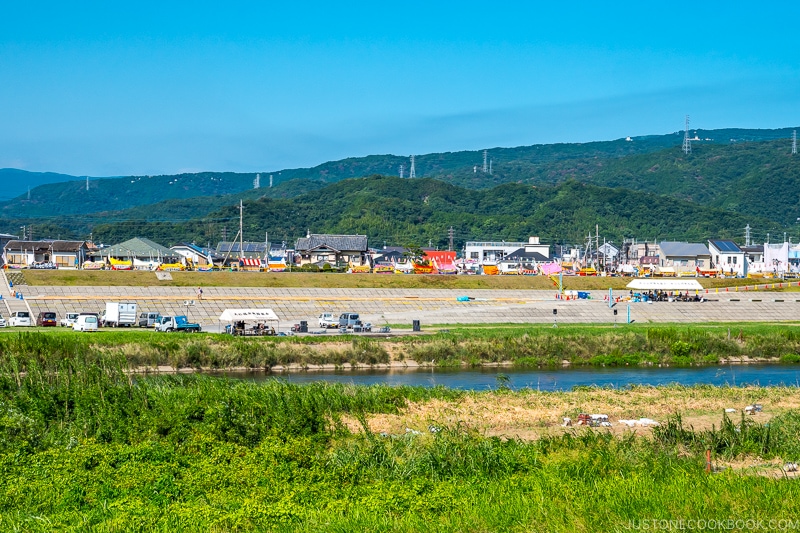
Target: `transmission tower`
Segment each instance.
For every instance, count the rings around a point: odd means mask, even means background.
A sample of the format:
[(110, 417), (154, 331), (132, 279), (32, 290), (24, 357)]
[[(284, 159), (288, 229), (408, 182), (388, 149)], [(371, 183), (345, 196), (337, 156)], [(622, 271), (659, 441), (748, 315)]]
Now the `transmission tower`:
[(270, 175), (269, 182), (269, 188), (272, 188), (273, 186), (273, 175)]
[(257, 174), (253, 182), (253, 188), (255, 189), (259, 189), (260, 187), (260, 174)]
[(454, 230), (452, 226), (451, 226), (448, 231), (449, 243), (448, 251), (452, 251), (453, 250)]
[(793, 155), (797, 153), (797, 143), (796, 130), (793, 130), (792, 139), (792, 153)]
[(415, 156), (411, 154), (410, 159), (410, 165), (409, 178), (412, 179), (416, 177), (415, 168)]
[(482, 169), (483, 173), (487, 173), (488, 172), (487, 155), (488, 150), (484, 150), (483, 153), (483, 164)]
[(86, 176), (86, 191), (90, 190), (89, 189), (89, 178), (90, 177)]
[(489, 161), (489, 174), (491, 175), (493, 174), (492, 167), (493, 160), (491, 158)]
[(745, 247), (749, 247), (751, 243), (751, 237), (750, 233), (751, 229), (749, 225), (748, 223), (745, 229)]
[(685, 132), (683, 144), (682, 149), (685, 155), (691, 154), (692, 149), (691, 148), (691, 142), (689, 136), (689, 115), (686, 115), (685, 120)]
[(399, 167), (399, 176), (402, 180), (404, 177), (404, 172), (405, 168), (404, 164), (401, 164)]

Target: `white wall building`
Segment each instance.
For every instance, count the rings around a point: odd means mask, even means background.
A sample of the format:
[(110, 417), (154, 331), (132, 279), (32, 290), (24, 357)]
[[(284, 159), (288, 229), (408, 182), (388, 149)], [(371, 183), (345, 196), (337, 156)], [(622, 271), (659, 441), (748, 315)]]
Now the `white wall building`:
[(496, 263), (503, 260), (507, 256), (521, 249), (528, 253), (538, 253), (546, 258), (550, 258), (550, 246), (545, 244), (541, 244), (538, 236), (531, 236), (528, 242), (509, 242), (503, 241), (497, 242), (475, 241), (466, 242), (465, 247), (465, 259), (477, 261), (479, 264), (490, 263)]

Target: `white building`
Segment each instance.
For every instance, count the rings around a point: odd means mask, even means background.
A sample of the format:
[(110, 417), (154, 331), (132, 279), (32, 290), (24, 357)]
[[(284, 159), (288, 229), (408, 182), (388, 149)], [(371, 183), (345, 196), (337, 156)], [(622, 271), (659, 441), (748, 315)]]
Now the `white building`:
[(731, 240), (719, 240), (709, 240), (709, 250), (711, 254), (711, 260), (715, 268), (720, 269), (722, 273), (726, 275), (747, 276), (748, 270), (748, 265), (745, 252)]
[(531, 236), (528, 242), (484, 242), (478, 241), (466, 242), (465, 247), (465, 259), (477, 261), (479, 264), (490, 263), (497, 263), (503, 260), (507, 256), (521, 249), (526, 253), (537, 252), (546, 258), (550, 258), (550, 246), (545, 244), (541, 244), (538, 236)]

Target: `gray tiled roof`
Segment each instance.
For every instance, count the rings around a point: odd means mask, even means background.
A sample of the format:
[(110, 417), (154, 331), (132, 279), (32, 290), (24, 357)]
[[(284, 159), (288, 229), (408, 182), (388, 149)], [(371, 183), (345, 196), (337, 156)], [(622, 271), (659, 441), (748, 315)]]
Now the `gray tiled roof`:
[(113, 257), (160, 258), (177, 258), (178, 254), (174, 251), (146, 238), (139, 238), (137, 237), (112, 246), (100, 249), (95, 255), (102, 257)]
[(77, 252), (85, 245), (85, 241), (72, 241), (52, 240), (33, 241), (11, 240), (6, 244), (5, 249), (10, 251), (19, 250), (25, 250), (39, 252), (45, 252), (49, 251), (58, 252)]
[(674, 242), (668, 241), (662, 241), (659, 245), (662, 257), (687, 257), (710, 256), (710, 252), (707, 246), (701, 243)]
[(503, 260), (505, 261), (530, 262), (534, 261), (537, 262), (545, 263), (549, 261), (549, 259), (540, 253), (531, 251), (525, 251), (525, 248), (519, 248), (519, 249), (510, 254), (506, 255)]
[(312, 234), (308, 237), (297, 239), (295, 246), (296, 252), (303, 252), (315, 249), (321, 247), (326, 247), (340, 251), (357, 251), (366, 252), (368, 249), (367, 236), (363, 235), (339, 235), (317, 234)]

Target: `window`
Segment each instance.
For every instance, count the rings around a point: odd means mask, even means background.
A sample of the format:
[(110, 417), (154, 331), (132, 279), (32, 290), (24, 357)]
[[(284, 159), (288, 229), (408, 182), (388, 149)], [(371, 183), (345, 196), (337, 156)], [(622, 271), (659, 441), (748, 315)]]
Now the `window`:
[(698, 259), (696, 263), (698, 267), (704, 267), (704, 261), (699, 259)]
[(737, 258), (735, 255), (733, 258), (733, 264), (737, 264)]
[(727, 264), (731, 264), (731, 258), (729, 255), (727, 258)]

